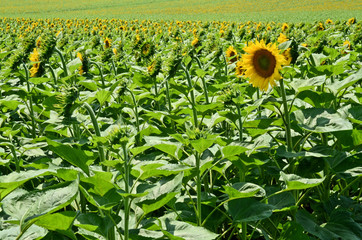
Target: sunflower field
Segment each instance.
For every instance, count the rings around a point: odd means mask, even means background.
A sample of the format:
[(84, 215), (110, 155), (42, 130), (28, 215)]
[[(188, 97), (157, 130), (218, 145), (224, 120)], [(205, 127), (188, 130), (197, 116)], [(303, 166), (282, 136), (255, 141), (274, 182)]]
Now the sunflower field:
[(356, 18), (309, 23), (246, 22), (94, 19), (39, 19), (2, 17), (0, 23), (0, 239), (105, 239), (109, 240), (148, 239), (233, 239), (362, 240), (362, 54), (362, 23)]

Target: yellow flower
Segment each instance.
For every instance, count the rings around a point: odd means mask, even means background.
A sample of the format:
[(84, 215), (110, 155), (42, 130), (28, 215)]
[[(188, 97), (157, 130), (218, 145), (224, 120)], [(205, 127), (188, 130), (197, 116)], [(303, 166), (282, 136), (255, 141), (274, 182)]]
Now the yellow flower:
[(243, 69), (242, 61), (238, 61), (236, 64), (236, 69), (235, 67), (236, 74), (237, 76), (241, 76), (244, 75), (245, 71), (244, 67)]
[(282, 33), (280, 33), (280, 36), (278, 38), (278, 42), (281, 43), (285, 42), (289, 40), (286, 36), (287, 35), (285, 35)]
[(78, 69), (79, 70), (79, 74), (82, 75), (84, 73), (83, 64), (84, 59), (83, 58), (82, 54), (79, 52), (77, 52), (77, 57), (81, 60), (82, 64)]
[(40, 66), (40, 55), (37, 49), (38, 48), (34, 48), (33, 54), (32, 52), (30, 55), (30, 61), (34, 62), (33, 66), (32, 67), (29, 71), (30, 71), (30, 77), (35, 77), (37, 74), (39, 70)]
[(115, 55), (117, 55), (117, 50), (118, 49), (114, 48), (112, 50)]
[(283, 23), (282, 28), (282, 30), (283, 32), (289, 28), (289, 27), (287, 23)]
[(238, 56), (237, 51), (233, 48), (235, 47), (231, 46), (227, 49), (226, 54), (226, 56), (229, 62), (232, 63), (237, 61), (238, 60)]
[(107, 37), (104, 41), (105, 45), (105, 47), (106, 49), (111, 47), (111, 44), (112, 40)]
[(343, 46), (346, 46), (348, 48), (346, 49), (350, 49), (351, 45), (349, 41), (347, 39), (345, 42), (344, 40)]
[(353, 16), (353, 18), (350, 18), (347, 23), (349, 25), (353, 24), (357, 21), (356, 20)]
[(191, 43), (192, 46), (197, 47), (198, 43), (199, 43), (199, 39), (198, 38), (194, 38), (194, 39)]
[(272, 46), (270, 42), (267, 46), (263, 40), (259, 41), (261, 42), (256, 41), (255, 43), (250, 43), (243, 49), (247, 54), (242, 55), (242, 64), (245, 70), (245, 76), (249, 78), (249, 82), (255, 87), (259, 87), (261, 90), (265, 91), (268, 89), (269, 85), (274, 86), (275, 84), (275, 80), (280, 80), (281, 78), (279, 71), (283, 65), (287, 64), (287, 63), (283, 55), (281, 55), (275, 43)]
[(333, 24), (333, 21), (332, 20), (328, 18), (325, 23), (328, 24)]
[(291, 48), (289, 48), (282, 53), (282, 54), (284, 57), (286, 61), (286, 64), (284, 65), (290, 65), (290, 64), (292, 60), (291, 52)]

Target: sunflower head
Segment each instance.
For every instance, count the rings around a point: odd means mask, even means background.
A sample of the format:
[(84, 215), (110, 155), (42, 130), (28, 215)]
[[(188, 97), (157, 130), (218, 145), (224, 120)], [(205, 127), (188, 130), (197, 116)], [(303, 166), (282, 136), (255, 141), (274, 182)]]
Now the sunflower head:
[(285, 35), (282, 33), (280, 33), (280, 37), (279, 35), (277, 42), (278, 41), (279, 44), (285, 42), (289, 40), (286, 35)]
[(356, 23), (356, 18), (353, 17), (353, 18), (348, 19), (348, 20), (347, 24), (350, 25)]
[(245, 70), (245, 76), (249, 78), (249, 82), (255, 87), (257, 87), (264, 91), (268, 90), (269, 84), (274, 87), (275, 83), (275, 80), (280, 80), (281, 78), (279, 71), (282, 67), (282, 65), (286, 65), (287, 63), (283, 55), (280, 54), (279, 50), (276, 45), (269, 43), (267, 46), (262, 39), (260, 42), (250, 43), (243, 50), (247, 53), (242, 56), (242, 65)]
[(112, 40), (107, 37), (106, 38), (104, 41), (104, 45), (105, 43), (104, 47), (107, 49), (111, 47), (111, 44)]
[(236, 50), (233, 46), (229, 46), (229, 47), (226, 51), (226, 56), (229, 62), (232, 63), (236, 62), (238, 59), (238, 55)]
[(332, 20), (328, 18), (325, 22), (327, 24), (333, 24), (333, 21)]
[(236, 74), (239, 78), (240, 77), (244, 75), (245, 71), (244, 67), (243, 69), (242, 61), (238, 61), (236, 64), (236, 69), (235, 67)]
[(289, 27), (287, 23), (283, 23), (282, 28), (283, 33), (285, 31), (289, 28)]

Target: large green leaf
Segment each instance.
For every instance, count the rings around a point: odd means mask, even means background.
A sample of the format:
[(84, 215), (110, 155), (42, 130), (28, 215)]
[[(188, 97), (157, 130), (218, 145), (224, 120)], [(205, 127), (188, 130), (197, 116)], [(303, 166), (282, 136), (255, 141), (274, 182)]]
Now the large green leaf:
[(309, 213), (304, 210), (299, 210), (296, 215), (296, 222), (301, 225), (304, 229), (305, 231), (318, 237), (319, 239), (324, 240), (338, 239), (338, 235), (330, 231), (329, 230), (318, 225), (313, 217)]
[(304, 230), (302, 226), (301, 226), (297, 223), (293, 221), (294, 222), (287, 222), (287, 223), (283, 225), (283, 230), (279, 239), (280, 240), (291, 240), (289, 239), (298, 240), (308, 240), (310, 239), (307, 234), (306, 234), (303, 232)]
[(324, 133), (335, 132), (339, 131), (352, 130), (353, 128), (352, 124), (346, 119), (342, 118), (342, 116), (334, 111), (330, 109), (312, 108), (307, 109), (299, 110), (293, 112), (296, 119), (300, 127), (308, 131), (319, 133)]
[(243, 222), (256, 221), (261, 220), (267, 218), (271, 216), (274, 208), (274, 206), (263, 203), (260, 202), (253, 198), (241, 198), (239, 199), (232, 200), (229, 202), (225, 203), (225, 207), (227, 211), (232, 217), (234, 222), (238, 223)]
[(50, 188), (38, 191), (36, 190), (28, 192), (28, 191), (22, 189), (18, 189), (14, 191), (2, 200), (4, 211), (15, 219), (24, 222), (42, 215), (54, 212), (70, 204), (76, 197), (78, 193), (78, 181), (74, 181), (72, 182), (67, 182), (56, 185)]
[(66, 212), (61, 212), (48, 215), (45, 215), (35, 222), (35, 224), (51, 231), (56, 231), (69, 237), (74, 240), (76, 240), (77, 239), (74, 234), (71, 228), (75, 219), (77, 212), (73, 211), (64, 211)]
[(150, 189), (150, 185), (142, 184), (137, 187), (137, 192), (145, 192), (146, 190), (149, 194), (139, 199), (136, 204), (141, 207), (145, 214), (149, 213), (158, 209), (168, 203), (171, 199), (175, 197), (180, 190), (183, 176), (183, 171), (173, 178), (167, 177), (159, 181)]
[(353, 85), (362, 79), (362, 67), (359, 71), (340, 81), (337, 81), (330, 85), (325, 86), (330, 89), (336, 96), (337, 94), (339, 95), (343, 92), (341, 91)]
[(49, 149), (55, 153), (63, 159), (75, 166), (79, 167), (81, 169), (88, 175), (89, 175), (89, 168), (87, 164), (86, 164), (89, 159), (89, 157), (82, 150), (74, 148), (70, 146), (50, 140), (47, 140), (49, 145)]
[(142, 180), (144, 180), (150, 177), (174, 175), (187, 170), (192, 169), (192, 167), (184, 166), (186, 165), (175, 164), (171, 164), (166, 161), (162, 160), (158, 160), (154, 161), (143, 161), (132, 167), (131, 173)]
[(188, 223), (179, 221), (172, 219), (167, 218), (163, 221), (161, 221), (161, 228), (163, 229), (163, 233), (168, 237), (171, 239), (175, 239), (179, 240), (181, 239), (188, 240), (210, 240), (215, 239), (218, 235), (202, 227), (200, 227), (194, 226)]
[(87, 231), (96, 233), (106, 238), (107, 236), (108, 230), (113, 226), (114, 226), (110, 218), (108, 217), (102, 217), (98, 215), (95, 213), (83, 213), (78, 216), (74, 222), (74, 225)]
[(256, 196), (260, 197), (265, 196), (265, 190), (261, 187), (257, 185), (252, 183), (238, 182), (239, 183), (234, 183), (231, 187), (229, 186), (223, 186), (225, 190), (222, 192), (224, 192), (228, 195), (230, 199), (245, 198), (253, 197)]
[[(48, 231), (45, 229), (41, 227), (35, 225), (31, 225), (26, 231), (18, 240), (26, 240), (39, 239), (47, 234)], [(8, 228), (0, 231), (0, 239), (7, 240), (15, 240), (20, 234), (20, 228), (17, 226), (13, 226), (15, 227)]]
[(191, 143), (192, 147), (199, 153), (201, 154), (207, 149), (213, 145), (215, 141), (214, 140), (201, 138), (202, 139), (192, 140)]
[(305, 189), (317, 186), (323, 182), (325, 178), (326, 177), (324, 177), (320, 179), (315, 179), (303, 178), (297, 175), (293, 174), (286, 174), (282, 172), (280, 172), (281, 178), (281, 180), (286, 182), (286, 186), (287, 186), (286, 190), (297, 190)]
[(228, 158), (230, 157), (239, 155), (247, 151), (249, 149), (242, 146), (236, 145), (229, 145), (222, 148), (223, 159), (224, 158)]
[(17, 172), (13, 172), (7, 175), (1, 176), (0, 177), (0, 200), (1, 200), (5, 197), (11, 192), (29, 180), (38, 177), (55, 173), (55, 171), (42, 169), (43, 170), (32, 170)]

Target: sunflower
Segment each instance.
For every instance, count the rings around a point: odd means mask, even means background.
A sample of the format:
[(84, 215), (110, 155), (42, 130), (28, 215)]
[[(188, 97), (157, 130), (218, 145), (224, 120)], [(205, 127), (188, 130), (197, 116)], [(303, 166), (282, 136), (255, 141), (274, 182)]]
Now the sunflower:
[(333, 24), (333, 21), (332, 20), (328, 18), (325, 23), (328, 24)]
[(33, 66), (32, 67), (29, 71), (30, 71), (30, 77), (34, 77), (37, 76), (37, 75), (40, 71), (40, 55), (37, 49), (38, 48), (34, 48), (33, 54), (32, 52), (30, 55), (30, 61), (34, 62)]
[(237, 52), (233, 46), (231, 46), (227, 49), (226, 54), (226, 56), (229, 62), (232, 63), (236, 62), (238, 60), (238, 56)]
[(287, 23), (283, 23), (282, 28), (283, 33), (285, 31), (289, 28), (289, 27)]
[(278, 40), (278, 44), (279, 42), (280, 44), (289, 40), (286, 35), (285, 35), (282, 33), (280, 33), (280, 37), (279, 35), (277, 42)]
[(350, 25), (355, 23), (356, 21), (356, 19), (354, 17), (349, 19), (348, 20), (347, 24)]
[(255, 87), (259, 87), (261, 90), (265, 91), (268, 89), (269, 85), (274, 86), (275, 84), (275, 80), (280, 80), (281, 78), (279, 71), (282, 65), (286, 65), (287, 63), (284, 56), (280, 54), (280, 53), (275, 43), (272, 46), (270, 42), (267, 46), (263, 39), (259, 42), (251, 43), (243, 49), (247, 54), (242, 55), (242, 64), (245, 70), (245, 76), (249, 78), (249, 82)]
[(104, 41), (105, 47), (106, 49), (111, 47), (111, 44), (112, 40), (107, 37)]
[(242, 61), (238, 61), (236, 64), (236, 69), (235, 67), (236, 75), (239, 76), (243, 76), (245, 72), (245, 69), (243, 68)]
[(192, 40), (191, 44), (193, 47), (197, 47), (199, 42), (199, 40), (196, 36), (193, 41)]
[(286, 64), (284, 65), (290, 65), (292, 61), (291, 48), (289, 48), (285, 50), (282, 54), (284, 57), (286, 61)]
[(345, 40), (347, 41), (344, 41), (343, 46), (350, 50), (351, 48), (351, 44), (349, 40)]

